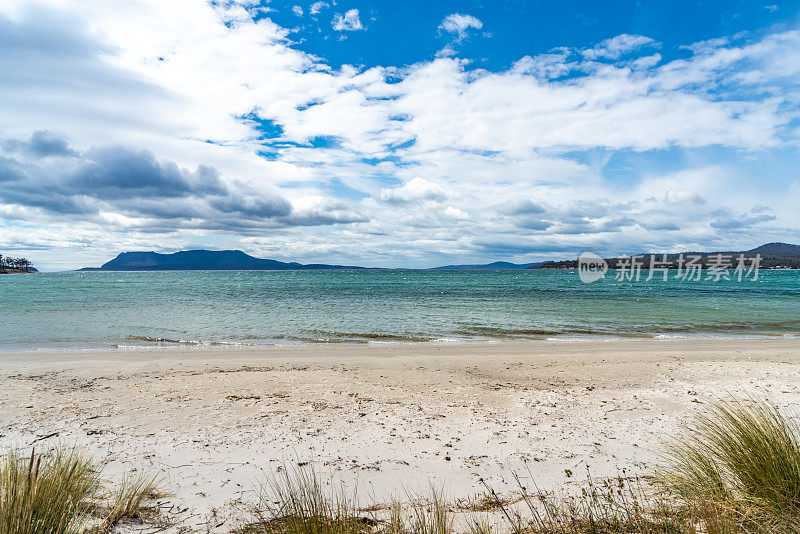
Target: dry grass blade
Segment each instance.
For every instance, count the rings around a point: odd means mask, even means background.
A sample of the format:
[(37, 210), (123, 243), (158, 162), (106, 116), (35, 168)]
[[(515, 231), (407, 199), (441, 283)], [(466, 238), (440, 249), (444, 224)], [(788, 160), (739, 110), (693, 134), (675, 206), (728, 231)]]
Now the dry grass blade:
[(101, 532), (108, 532), (120, 521), (125, 518), (139, 518), (145, 508), (145, 503), (159, 494), (157, 486), (158, 476), (154, 474), (143, 474), (138, 476), (129, 475), (124, 478), (114, 491), (112, 500), (105, 518), (101, 522), (97, 530)]

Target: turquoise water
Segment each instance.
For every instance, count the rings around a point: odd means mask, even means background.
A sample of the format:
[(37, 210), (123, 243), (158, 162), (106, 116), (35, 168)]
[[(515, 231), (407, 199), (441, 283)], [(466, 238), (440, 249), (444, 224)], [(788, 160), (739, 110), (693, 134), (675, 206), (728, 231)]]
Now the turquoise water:
[(526, 339), (561, 339), (613, 337), (756, 335), (800, 335), (800, 271), (761, 271), (759, 281), (690, 282), (686, 281), (615, 282), (612, 276), (590, 285), (581, 283), (576, 272), (559, 270), (451, 271), (368, 270), (364, 271), (103, 272), (74, 272), (0, 276), (0, 350), (71, 349), (152, 346), (176, 346), (175, 342), (206, 345), (247, 344), (257, 345), (342, 342), (352, 343)]

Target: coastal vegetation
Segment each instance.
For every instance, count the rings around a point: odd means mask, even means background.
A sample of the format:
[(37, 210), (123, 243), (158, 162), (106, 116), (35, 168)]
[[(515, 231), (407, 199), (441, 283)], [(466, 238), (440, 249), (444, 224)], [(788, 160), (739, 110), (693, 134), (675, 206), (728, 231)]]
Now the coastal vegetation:
[(147, 501), (157, 496), (156, 479), (152, 474), (126, 478), (119, 484), (111, 487), (103, 481), (98, 465), (77, 449), (57, 449), (47, 454), (32, 450), (28, 456), (15, 450), (8, 451), (0, 461), (0, 534), (103, 534), (111, 531), (123, 519), (155, 514), (154, 509), (147, 506)]
[(0, 254), (0, 274), (17, 273), (22, 273), (37, 272), (33, 267), (31, 262), (25, 258), (13, 258)]
[[(664, 448), (663, 463), (642, 478), (622, 475), (612, 479), (594, 480), (589, 474), (580, 490), (560, 495), (527, 488), (517, 476), (514, 497), (503, 497), (487, 485), (485, 494), (467, 503), (448, 504), (437, 491), (427, 501), (414, 500), (405, 510), (398, 504), (368, 508), (384, 512), (367, 516), (353, 505), (354, 498), (342, 492), (327, 496), (314, 470), (284, 472), (261, 502), (269, 503), (257, 521), (238, 531), (243, 534), (436, 534), (509, 532), (513, 534), (582, 534), (587, 533), (690, 534), (800, 533), (800, 429), (770, 404), (756, 399), (737, 403), (725, 402), (714, 405), (683, 433), (669, 440)], [(455, 512), (473, 512), (462, 521), (456, 521)]]
[[(484, 483), (485, 492), (471, 499), (448, 501), (442, 491), (431, 490), (429, 497), (364, 507), (355, 494), (320, 478), (311, 464), (292, 468), (283, 467), (263, 485), (252, 519), (228, 531), (238, 534), (486, 534), (498, 533), (535, 534), (633, 533), (648, 534), (747, 534), (800, 532), (800, 428), (771, 404), (760, 400), (715, 403), (681, 433), (665, 442), (662, 462), (643, 477), (630, 477), (624, 472), (612, 479), (594, 479), (589, 475), (577, 489), (556, 493), (526, 487), (519, 476), (511, 493), (499, 493)], [(123, 518), (145, 518), (156, 513), (147, 503), (157, 494), (155, 477), (126, 478), (115, 490), (104, 486), (95, 464), (75, 450), (59, 449), (49, 454), (8, 452), (0, 465), (0, 534), (59, 534), (111, 532)], [(566, 469), (567, 478), (576, 476)]]

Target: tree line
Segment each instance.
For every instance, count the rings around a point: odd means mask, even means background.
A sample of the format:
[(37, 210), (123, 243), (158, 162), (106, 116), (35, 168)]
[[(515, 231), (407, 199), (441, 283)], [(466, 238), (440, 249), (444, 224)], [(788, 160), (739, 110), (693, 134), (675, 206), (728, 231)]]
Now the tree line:
[(22, 272), (30, 272), (32, 269), (32, 263), (25, 258), (13, 258), (0, 254), (0, 273), (9, 269), (14, 270), (18, 270)]

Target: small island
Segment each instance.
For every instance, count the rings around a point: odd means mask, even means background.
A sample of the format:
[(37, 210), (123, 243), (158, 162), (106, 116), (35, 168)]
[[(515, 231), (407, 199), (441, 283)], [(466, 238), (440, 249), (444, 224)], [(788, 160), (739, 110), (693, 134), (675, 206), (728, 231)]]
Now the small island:
[(25, 258), (13, 258), (0, 254), (0, 274), (32, 273), (38, 272), (36, 268), (33, 267), (31, 262)]
[(362, 269), (364, 267), (321, 264), (302, 264), (295, 262), (282, 262), (277, 260), (256, 258), (238, 250), (224, 250), (220, 251), (204, 250), (188, 250), (167, 254), (152, 252), (124, 252), (97, 268), (87, 267), (78, 270), (83, 271), (149, 271), (204, 270), (319, 270)]

